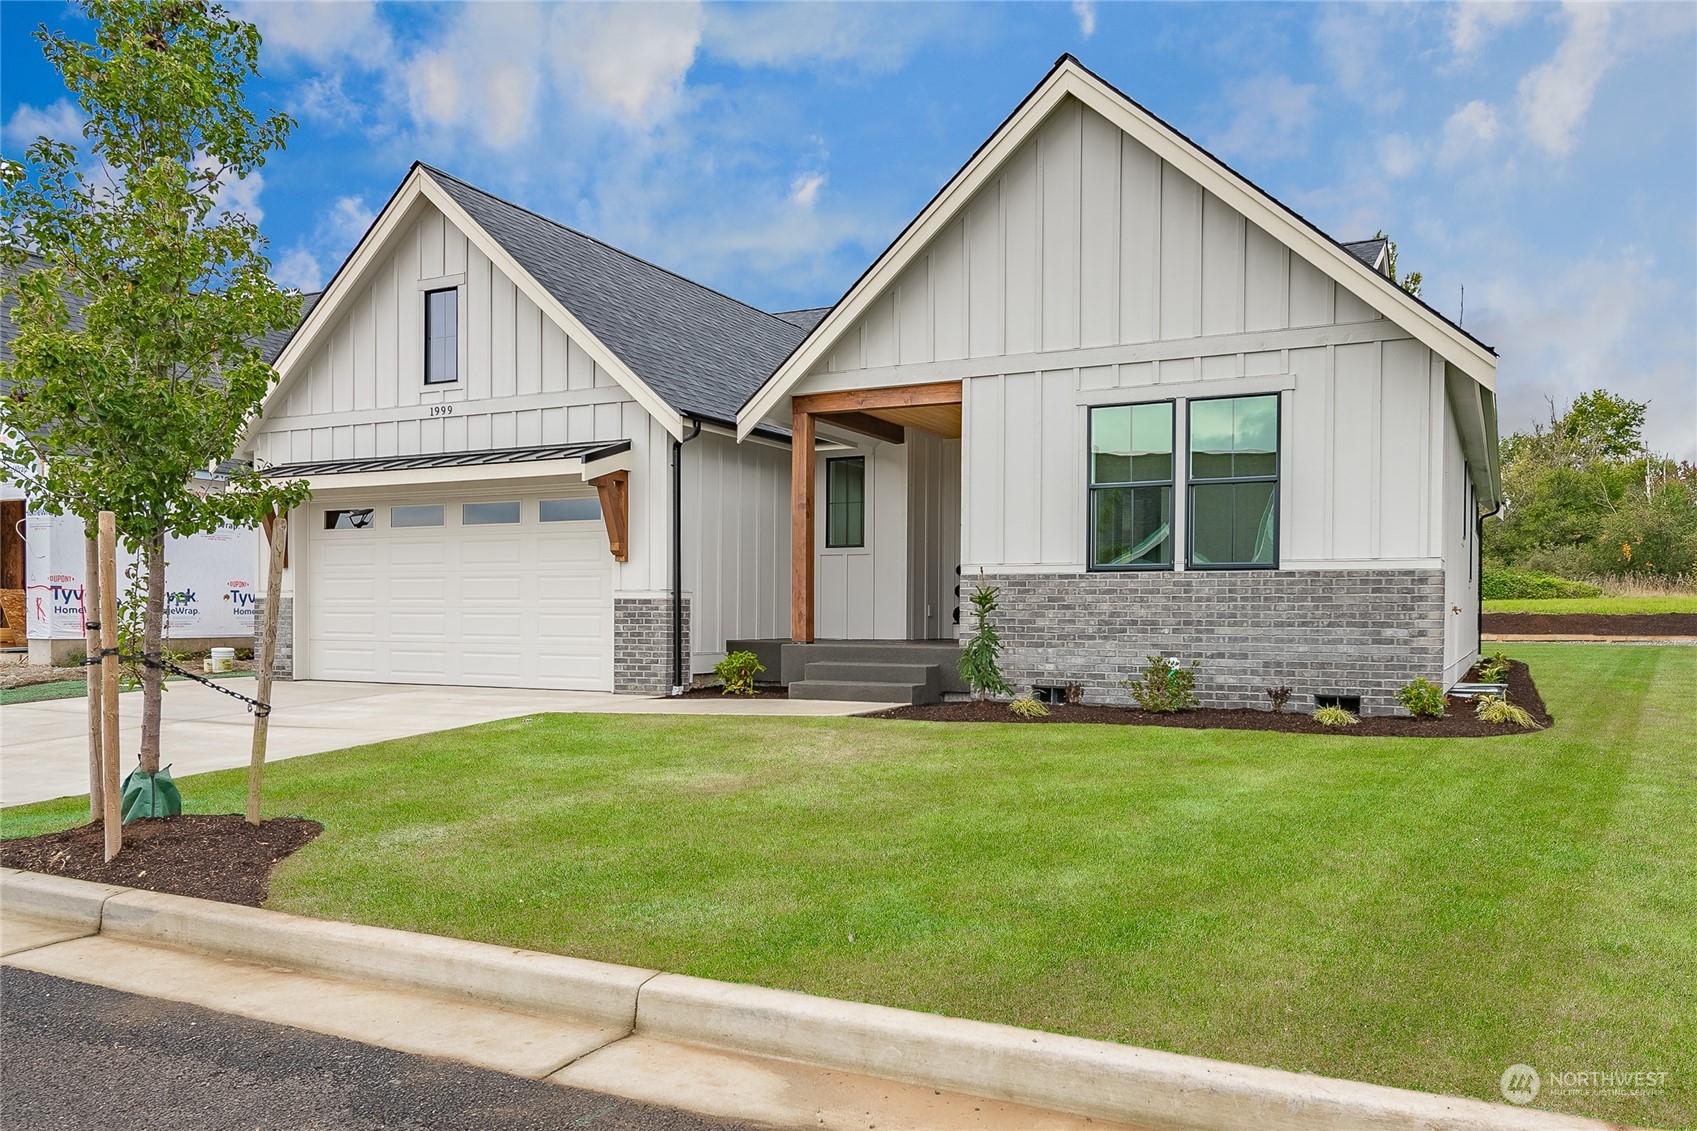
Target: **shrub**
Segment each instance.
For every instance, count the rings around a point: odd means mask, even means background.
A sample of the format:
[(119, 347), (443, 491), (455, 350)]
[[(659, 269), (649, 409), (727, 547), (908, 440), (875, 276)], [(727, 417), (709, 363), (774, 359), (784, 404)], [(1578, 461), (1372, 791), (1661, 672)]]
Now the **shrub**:
[(1313, 715), (1314, 720), (1324, 726), (1331, 727), (1340, 727), (1353, 726), (1359, 723), (1357, 716), (1341, 707), (1332, 706), (1318, 708)]
[(1475, 708), (1476, 717), (1481, 721), (1497, 725), (1511, 724), (1526, 729), (1542, 729), (1539, 725), (1525, 709), (1509, 703), (1505, 698), (1487, 695), (1477, 698)]
[(1504, 651), (1499, 649), (1480, 662), (1477, 671), (1478, 677), (1482, 682), (1493, 683), (1502, 683), (1510, 670), (1511, 662)]
[(1009, 711), (1019, 718), (1032, 719), (1048, 716), (1050, 712), (1043, 703), (1030, 696), (1014, 699), (1008, 706)]
[(1441, 687), (1423, 678), (1418, 678), (1398, 690), (1399, 698), (1405, 708), (1415, 717), (1427, 717), (1440, 718), (1444, 716), (1446, 708), (1444, 692)]
[(1485, 600), (1578, 598), (1599, 596), (1602, 591), (1595, 586), (1584, 582), (1572, 581), (1552, 574), (1523, 570), (1486, 568), (1481, 574), (1481, 595)]
[(1273, 714), (1282, 713), (1292, 693), (1292, 688), (1288, 686), (1266, 688), (1266, 694), (1271, 701)]
[(1200, 705), (1194, 693), (1195, 672), (1199, 665), (1195, 660), (1187, 667), (1181, 667), (1179, 657), (1166, 658), (1156, 655), (1149, 655), (1142, 679), (1129, 679), (1121, 682), (1145, 711), (1168, 713), (1194, 709)]
[(975, 628), (963, 647), (957, 665), (958, 671), (971, 690), (984, 702), (991, 694), (1014, 694), (1014, 689), (1004, 676), (999, 665), (999, 657), (1002, 647), (998, 632), (990, 618), (997, 608), (997, 589), (980, 583), (970, 597)]
[(755, 654), (748, 651), (731, 652), (715, 666), (714, 673), (722, 683), (722, 694), (754, 695), (755, 691), (755, 677), (766, 670)]

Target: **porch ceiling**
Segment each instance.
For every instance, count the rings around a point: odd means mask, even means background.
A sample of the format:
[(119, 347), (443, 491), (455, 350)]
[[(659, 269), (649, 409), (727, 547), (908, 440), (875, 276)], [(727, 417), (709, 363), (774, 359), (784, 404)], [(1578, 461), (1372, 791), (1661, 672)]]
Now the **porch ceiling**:
[(867, 409), (866, 414), (905, 427), (914, 427), (946, 439), (960, 439), (962, 434), (962, 412), (960, 403)]

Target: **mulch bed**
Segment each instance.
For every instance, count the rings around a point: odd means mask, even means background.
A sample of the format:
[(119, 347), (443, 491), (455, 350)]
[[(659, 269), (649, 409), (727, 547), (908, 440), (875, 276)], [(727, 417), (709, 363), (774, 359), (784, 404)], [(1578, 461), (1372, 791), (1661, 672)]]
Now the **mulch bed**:
[(1697, 637), (1697, 613), (1625, 614), (1570, 614), (1485, 612), (1482, 619), (1482, 631), (1493, 634), (1516, 635), (1551, 635), (1637, 637)]
[(102, 824), (96, 822), (55, 833), (0, 841), (0, 866), (257, 907), (265, 900), (273, 867), (322, 833), (321, 823), (298, 817), (272, 818), (253, 828), (240, 814), (219, 815), (185, 815), (160, 819), (138, 819), (123, 829), (123, 847), (114, 861), (105, 862)]
[(733, 695), (725, 695), (719, 685), (690, 688), (682, 694), (681, 698), (740, 699), (788, 699), (788, 692), (786, 687), (774, 684), (756, 684), (753, 696)]
[[(1087, 723), (1176, 727), (1191, 729), (1234, 729), (1351, 736), (1434, 737), (1485, 737), (1529, 733), (1515, 726), (1487, 724), (1476, 719), (1470, 701), (1450, 698), (1448, 715), (1440, 719), (1379, 715), (1363, 716), (1357, 726), (1332, 728), (1317, 724), (1307, 713), (1245, 708), (1206, 708), (1170, 714), (1146, 712), (1138, 708), (1087, 704), (1051, 705), (1047, 716), (1027, 720), (1011, 714), (1005, 703), (953, 702), (929, 705), (898, 707), (865, 716), (871, 718), (950, 722), (1043, 723)], [(1509, 703), (1525, 708), (1542, 727), (1553, 722), (1525, 664), (1514, 660), (1507, 678)], [(1469, 672), (1465, 682), (1476, 681), (1476, 672)]]

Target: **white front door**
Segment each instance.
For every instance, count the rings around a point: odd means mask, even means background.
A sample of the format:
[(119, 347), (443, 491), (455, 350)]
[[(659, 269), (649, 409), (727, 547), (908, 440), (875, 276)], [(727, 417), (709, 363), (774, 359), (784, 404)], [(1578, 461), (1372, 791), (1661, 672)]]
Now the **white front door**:
[(357, 497), (355, 492), (338, 492), (334, 502), (315, 500), (307, 507), (306, 574), (297, 585), (297, 675), (312, 679), (611, 691), (613, 676), (612, 559), (592, 491), (577, 485), (555, 491), (456, 497), (451, 490)]

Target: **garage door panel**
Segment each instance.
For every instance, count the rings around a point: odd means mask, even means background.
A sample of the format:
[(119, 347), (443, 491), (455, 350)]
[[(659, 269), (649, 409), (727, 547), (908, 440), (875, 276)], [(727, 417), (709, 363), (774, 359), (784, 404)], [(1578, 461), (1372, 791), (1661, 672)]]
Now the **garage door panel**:
[[(602, 524), (574, 523), (569, 530), (535, 521), (536, 501), (527, 498), (521, 507), (530, 524), (390, 529), (385, 520), (368, 529), (324, 532), (309, 524), (306, 558), (314, 571), (307, 586), (306, 650), (313, 678), (446, 684), (610, 690), (612, 678), (612, 565)], [(390, 500), (378, 498), (337, 505), (372, 506), (386, 519)], [(460, 513), (460, 501), (450, 496), (428, 502), (445, 502), (449, 516)], [(399, 505), (418, 502), (416, 494)]]

